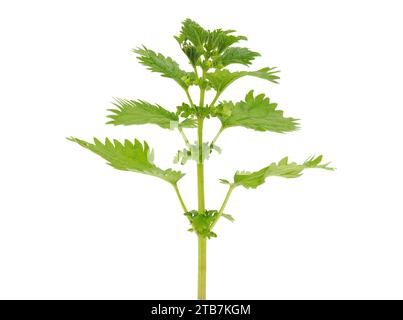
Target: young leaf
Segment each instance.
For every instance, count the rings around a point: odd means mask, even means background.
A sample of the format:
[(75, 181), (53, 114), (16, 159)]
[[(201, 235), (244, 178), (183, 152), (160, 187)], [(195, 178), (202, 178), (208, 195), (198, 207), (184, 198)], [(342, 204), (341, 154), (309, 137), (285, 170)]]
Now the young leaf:
[(247, 40), (246, 36), (238, 35), (232, 35), (236, 30), (225, 30), (219, 29), (211, 30), (207, 30), (202, 27), (197, 23), (191, 19), (187, 19), (182, 22), (182, 27), (179, 36), (175, 36), (175, 39), (181, 44), (190, 42), (200, 53), (208, 53), (214, 51), (220, 53), (227, 48), (236, 43), (242, 40)]
[(172, 58), (163, 56), (162, 54), (158, 54), (151, 50), (143, 46), (143, 48), (139, 48), (132, 50), (139, 55), (137, 57), (141, 64), (146, 65), (147, 69), (153, 72), (161, 73), (161, 76), (165, 77), (170, 78), (176, 81), (182, 88), (187, 89), (189, 86), (187, 79), (192, 78), (192, 73), (189, 73), (181, 69), (180, 68), (177, 62), (175, 62)]
[(239, 126), (260, 131), (269, 131), (281, 133), (293, 131), (297, 129), (297, 119), (291, 118), (285, 118), (283, 115), (283, 111), (277, 109), (277, 103), (271, 103), (268, 97), (263, 94), (260, 94), (254, 97), (252, 89), (246, 96), (244, 101), (239, 102), (235, 104), (231, 102), (224, 102), (218, 107), (224, 111), (219, 117), (222, 123), (223, 128)]
[(190, 41), (196, 48), (202, 49), (208, 35), (208, 31), (203, 28), (197, 23), (194, 21), (190, 19), (186, 19), (186, 20), (182, 22), (182, 26), (181, 31), (179, 36), (175, 36), (175, 39), (180, 43), (182, 43), (186, 41)]
[(213, 72), (206, 73), (206, 77), (209, 81), (210, 86), (217, 92), (221, 93), (232, 83), (238, 79), (245, 76), (251, 76), (260, 78), (276, 83), (279, 78), (277, 74), (279, 71), (275, 68), (271, 68), (267, 67), (256, 71), (245, 71), (231, 72), (226, 69), (221, 69), (223, 70), (218, 69)]
[(189, 43), (186, 42), (180, 45), (182, 50), (188, 58), (190, 62), (194, 67), (198, 65), (199, 59), (201, 56), (203, 52), (202, 50), (198, 50), (195, 46)]
[(285, 178), (296, 178), (302, 175), (303, 169), (314, 168), (319, 168), (327, 170), (334, 170), (334, 168), (328, 167), (329, 163), (321, 164), (322, 156), (308, 158), (303, 164), (298, 164), (294, 162), (288, 163), (288, 158), (286, 157), (281, 160), (277, 163), (273, 163), (266, 167), (258, 171), (252, 172), (237, 172), (234, 177), (234, 186), (242, 186), (246, 188), (255, 188), (260, 185), (264, 183), (266, 178), (270, 176), (277, 176)]
[(68, 139), (97, 154), (109, 162), (107, 163), (118, 170), (131, 171), (158, 177), (172, 184), (174, 184), (184, 176), (184, 173), (170, 169), (163, 170), (157, 167), (153, 162), (153, 153), (146, 142), (142, 145), (137, 139), (133, 143), (126, 139), (123, 144), (116, 140), (113, 140), (113, 144), (107, 137), (104, 144), (94, 137), (94, 144), (72, 137), (68, 138)]
[[(115, 99), (114, 105), (118, 108), (114, 109), (109, 109), (113, 114), (106, 116), (112, 120), (108, 122), (108, 124), (121, 125), (131, 125), (154, 124), (166, 129), (172, 129), (175, 122), (178, 123), (179, 119), (175, 113), (169, 111), (158, 105), (154, 105), (142, 100), (137, 100)], [(183, 127), (187, 127), (187, 123), (182, 124)]]
[(203, 55), (204, 51), (204, 47), (203, 45), (208, 35), (208, 31), (204, 29), (197, 23), (190, 19), (186, 19), (186, 20), (182, 22), (182, 28), (179, 36), (174, 36), (180, 45), (182, 50), (186, 55), (191, 63), (194, 67), (198, 64), (199, 58)]
[(221, 216), (232, 222), (236, 221), (235, 220), (232, 215), (223, 213), (222, 212)]
[(192, 230), (196, 232), (198, 235), (203, 236), (208, 238), (213, 237), (218, 237), (215, 233), (211, 231), (212, 226), (218, 214), (218, 210), (206, 210), (202, 213), (196, 210), (191, 211), (184, 213), (188, 218), (192, 226)]
[[(229, 47), (235, 43), (248, 38), (241, 36), (233, 35), (234, 30), (224, 30), (220, 29), (212, 30), (207, 30), (191, 19), (186, 19), (182, 24), (182, 28), (179, 36), (175, 36), (175, 38), (178, 42), (191, 63), (194, 67), (198, 65), (205, 69), (212, 67), (222, 67), (231, 63), (240, 63), (244, 64), (253, 59), (249, 56), (256, 53), (247, 52), (248, 49), (242, 48), (237, 48), (239, 50), (231, 51)], [(225, 50), (229, 50), (225, 55), (225, 62), (219, 62), (220, 56)]]
[(223, 184), (230, 185), (232, 184), (227, 180), (225, 179), (219, 179), (219, 182)]
[(187, 119), (183, 120), (180, 124), (179, 122), (179, 127), (184, 128), (196, 128), (197, 126), (197, 120), (195, 119)]
[(214, 65), (221, 67), (224, 67), (231, 64), (241, 64), (247, 66), (249, 66), (254, 59), (260, 55), (259, 53), (252, 51), (247, 48), (235, 47), (229, 47), (223, 52), (221, 56), (220, 56), (214, 61)]
[(208, 36), (205, 45), (206, 50), (210, 53), (212, 52), (220, 54), (226, 49), (238, 42), (242, 40), (247, 40), (246, 36), (238, 35), (233, 35), (233, 33), (237, 31), (233, 30), (228, 30), (217, 29), (208, 32)]

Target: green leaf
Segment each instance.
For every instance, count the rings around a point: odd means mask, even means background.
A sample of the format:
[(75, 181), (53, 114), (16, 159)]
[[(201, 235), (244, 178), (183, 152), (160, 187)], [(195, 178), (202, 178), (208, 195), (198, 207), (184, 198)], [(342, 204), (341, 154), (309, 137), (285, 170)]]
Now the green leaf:
[(189, 73), (181, 69), (180, 68), (177, 62), (175, 62), (172, 58), (163, 56), (162, 54), (158, 54), (151, 50), (143, 46), (143, 48), (139, 48), (132, 50), (139, 56), (137, 57), (141, 64), (146, 65), (147, 69), (153, 72), (161, 73), (161, 76), (165, 77), (170, 78), (176, 81), (182, 88), (186, 89), (190, 86), (190, 81), (193, 77), (193, 73)]
[(230, 185), (232, 184), (227, 180), (225, 179), (219, 179), (219, 182), (223, 184)]
[(222, 54), (222, 55), (217, 58), (214, 62), (214, 64), (218, 67), (224, 67), (231, 64), (241, 64), (247, 66), (249, 66), (254, 59), (260, 55), (259, 53), (255, 52), (252, 51), (247, 48), (235, 47), (228, 47)]
[[(178, 124), (179, 118), (175, 113), (169, 111), (158, 105), (154, 105), (142, 100), (129, 100), (116, 98), (113, 104), (118, 108), (114, 109), (109, 109), (113, 114), (106, 116), (111, 119), (107, 124), (122, 125), (131, 125), (154, 124), (166, 129), (172, 129)], [(188, 123), (186, 123), (181, 126), (187, 127)]]
[(196, 22), (190, 19), (186, 19), (186, 20), (182, 22), (182, 27), (179, 36), (175, 36), (175, 39), (181, 44), (187, 43), (191, 43), (198, 51), (204, 53), (214, 51), (220, 53), (227, 48), (236, 43), (242, 40), (247, 40), (246, 36), (238, 35), (232, 35), (236, 30), (225, 30), (219, 29), (211, 30), (207, 30), (202, 27)]
[[(216, 60), (222, 52), (235, 43), (239, 42), (241, 40), (246, 40), (246, 37), (238, 35), (233, 35), (234, 30), (224, 30), (220, 29), (212, 30), (207, 30), (191, 19), (187, 19), (182, 22), (182, 26), (180, 34), (175, 37), (184, 52), (193, 66), (199, 65), (205, 69), (207, 69), (212, 66), (210, 59)], [(229, 51), (226, 55), (226, 62), (237, 59), (237, 62), (229, 62), (232, 63), (244, 63), (248, 57), (238, 58), (235, 57), (236, 53)], [(243, 50), (243, 54), (246, 54), (245, 50)], [(204, 59), (200, 59), (203, 55)], [(235, 56), (232, 59), (231, 56)]]
[(204, 53), (204, 46), (203, 46), (208, 34), (208, 31), (204, 29), (197, 23), (190, 19), (186, 19), (186, 20), (182, 22), (182, 28), (179, 36), (174, 36), (180, 45), (182, 50), (186, 55), (193, 66), (198, 65), (199, 59)]
[(212, 226), (218, 214), (218, 210), (206, 210), (202, 213), (200, 213), (196, 210), (192, 210), (183, 214), (188, 217), (192, 227), (191, 229), (199, 235), (205, 237), (209, 238), (218, 236), (215, 233), (211, 231)]
[(222, 212), (221, 216), (232, 222), (236, 221), (235, 220), (232, 215), (223, 213)]
[(213, 238), (217, 238), (217, 234), (211, 231), (207, 234), (207, 237), (208, 239)]
[(118, 170), (131, 171), (158, 177), (172, 184), (177, 183), (184, 175), (184, 173), (170, 169), (163, 170), (157, 167), (153, 162), (153, 152), (149, 147), (147, 143), (141, 144), (138, 140), (134, 140), (134, 143), (126, 139), (123, 143), (113, 139), (113, 144), (107, 137), (104, 144), (94, 137), (94, 143), (90, 143), (73, 137), (67, 139), (74, 142), (97, 154), (106, 160), (107, 160), (108, 164)]
[(237, 31), (233, 30), (228, 30), (216, 29), (212, 31), (209, 31), (205, 45), (206, 51), (210, 53), (212, 52), (220, 54), (226, 49), (238, 42), (242, 40), (247, 40), (246, 36), (238, 35), (233, 35), (233, 33)]
[(203, 47), (204, 42), (205, 42), (208, 35), (208, 31), (203, 28), (197, 23), (194, 21), (190, 19), (186, 19), (186, 20), (182, 22), (182, 27), (179, 36), (175, 36), (175, 39), (180, 43), (182, 43), (186, 41), (190, 41), (196, 48), (200, 48)]
[(210, 86), (217, 92), (222, 92), (231, 84), (238, 79), (245, 76), (251, 76), (260, 78), (276, 83), (279, 78), (276, 73), (280, 72), (274, 68), (267, 68), (269, 67), (254, 71), (245, 71), (231, 72), (226, 69), (221, 69), (223, 70), (218, 69), (213, 72), (206, 73), (206, 77), (209, 81)]
[(191, 65), (195, 66), (199, 64), (199, 58), (200, 58), (202, 54), (202, 50), (198, 50), (196, 47), (191, 44), (187, 43), (183, 43), (181, 46), (182, 50), (188, 58), (191, 64)]
[(296, 178), (302, 175), (303, 169), (314, 168), (319, 168), (327, 170), (334, 170), (334, 168), (328, 167), (329, 163), (321, 164), (322, 159), (322, 155), (316, 157), (311, 157), (306, 160), (303, 164), (298, 164), (294, 162), (288, 163), (288, 157), (284, 158), (277, 163), (273, 163), (266, 167), (258, 171), (252, 172), (237, 172), (234, 177), (234, 186), (242, 186), (246, 188), (255, 188), (260, 185), (264, 183), (266, 178), (270, 176), (276, 176), (286, 178)]
[(179, 125), (180, 127), (185, 128), (196, 128), (197, 126), (197, 121), (196, 119), (192, 119), (188, 118), (190, 119), (186, 119), (182, 121)]
[(231, 102), (224, 102), (217, 107), (223, 111), (219, 117), (222, 123), (223, 128), (227, 128), (236, 126), (240, 126), (259, 131), (269, 131), (281, 133), (293, 131), (298, 129), (297, 123), (297, 119), (291, 118), (287, 118), (283, 116), (283, 111), (276, 109), (278, 104), (270, 102), (270, 99), (263, 94), (260, 94), (254, 97), (252, 89), (246, 96), (244, 101), (239, 102), (235, 104)]

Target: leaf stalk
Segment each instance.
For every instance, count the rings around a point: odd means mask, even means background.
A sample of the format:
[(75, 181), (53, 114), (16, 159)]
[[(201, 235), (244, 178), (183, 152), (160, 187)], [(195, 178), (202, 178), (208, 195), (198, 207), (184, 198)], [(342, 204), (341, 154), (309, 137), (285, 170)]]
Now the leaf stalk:
[(171, 185), (173, 186), (179, 201), (185, 213), (189, 211), (188, 210), (186, 206), (180, 193), (179, 189), (177, 185), (177, 183), (175, 183)]
[(230, 184), (230, 185), (224, 200), (216, 217), (213, 223), (212, 224), (210, 229), (212, 230), (215, 225), (218, 221), (219, 219), (222, 215), (224, 211), (229, 199), (231, 195), (233, 190), (234, 190), (236, 186), (234, 184)]

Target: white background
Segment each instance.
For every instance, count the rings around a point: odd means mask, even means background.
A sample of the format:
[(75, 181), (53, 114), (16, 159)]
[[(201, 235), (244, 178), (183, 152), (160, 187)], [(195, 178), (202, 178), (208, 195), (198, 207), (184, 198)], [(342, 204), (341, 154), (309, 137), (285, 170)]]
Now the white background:
[[(299, 179), (273, 178), (256, 190), (236, 189), (226, 211), (236, 218), (234, 224), (222, 219), (217, 226), (218, 238), (208, 242), (208, 299), (370, 299), (403, 298), (402, 136), (403, 19), (401, 1), (116, 1), (0, 1), (0, 189), (0, 298), (71, 299), (192, 299), (196, 297), (197, 247), (196, 237), (187, 231), (188, 225), (171, 187), (159, 179), (112, 169), (103, 160), (64, 138), (71, 135), (85, 139), (110, 137), (146, 139), (156, 152), (156, 163), (164, 168), (172, 166), (173, 154), (184, 145), (178, 133), (153, 126), (121, 127), (106, 126), (106, 111), (113, 97), (144, 99), (172, 110), (186, 98), (175, 82), (151, 73), (138, 63), (130, 49), (142, 44), (175, 58), (187, 69), (186, 61), (173, 38), (179, 31), (181, 21), (189, 16), (206, 28), (235, 29), (250, 38), (245, 46), (262, 53), (253, 67), (278, 66), (281, 70), (281, 84), (277, 85), (258, 79), (241, 79), (229, 89), (222, 98), (238, 101), (251, 89), (268, 94), (288, 115), (301, 119), (301, 130), (290, 134), (260, 133), (240, 128), (225, 130), (218, 143), (224, 151), (206, 163), (207, 207), (213, 209), (219, 207), (227, 188), (217, 182), (218, 177), (230, 179), (237, 169), (256, 170), (286, 155), (292, 160), (303, 161), (309, 155), (322, 153), (338, 170), (334, 172), (311, 170)], [(191, 163), (180, 169), (189, 173), (179, 184), (189, 208), (196, 207), (195, 164)], [(219, 125), (216, 119), (207, 124), (206, 139), (211, 139)]]

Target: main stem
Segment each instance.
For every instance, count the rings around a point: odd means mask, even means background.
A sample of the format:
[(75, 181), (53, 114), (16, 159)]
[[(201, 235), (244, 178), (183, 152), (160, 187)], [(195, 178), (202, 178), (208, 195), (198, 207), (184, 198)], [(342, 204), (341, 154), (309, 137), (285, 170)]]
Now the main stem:
[(201, 300), (206, 300), (206, 247), (207, 241), (206, 237), (198, 235), (198, 240), (198, 299)]
[[(204, 177), (203, 154), (202, 156), (203, 148), (203, 118), (198, 118), (198, 153), (199, 157), (197, 163), (197, 171), (198, 193), (198, 208), (199, 214), (204, 214), (205, 210), (204, 182)], [(205, 300), (206, 298), (206, 237), (198, 234), (198, 294), (197, 296), (199, 300)]]

